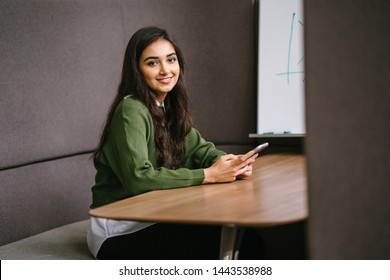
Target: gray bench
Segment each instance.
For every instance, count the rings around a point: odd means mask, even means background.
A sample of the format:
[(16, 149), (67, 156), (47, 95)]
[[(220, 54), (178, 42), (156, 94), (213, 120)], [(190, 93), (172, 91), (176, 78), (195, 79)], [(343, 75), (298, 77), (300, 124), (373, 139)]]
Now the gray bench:
[(1, 222), (0, 233), (0, 240), (2, 245), (0, 249), (0, 259), (77, 259), (91, 258), (86, 245), (86, 233), (88, 222), (88, 212), (91, 199), (90, 188), (93, 184), (94, 172), (90, 158), (90, 154), (85, 154), (41, 162), (0, 171), (1, 193), (0, 199), (1, 209), (0, 218)]
[[(195, 0), (160, 1), (148, 0), (106, 0), (88, 1), (72, 0), (57, 2), (20, 0), (22, 1), (0, 1), (1, 24), (0, 55), (1, 66), (0, 82), (0, 259), (79, 259), (90, 258), (85, 239), (87, 221), (95, 170), (89, 157), (98, 140), (103, 122), (118, 85), (124, 51), (130, 35), (140, 28), (149, 25), (163, 26), (175, 37), (183, 49), (187, 62), (189, 90), (195, 117), (195, 125), (205, 138), (217, 144), (219, 148), (235, 153), (244, 152), (255, 144), (247, 136), (256, 129), (255, 56), (255, 17), (254, 0), (211, 0), (203, 3)], [(234, 107), (234, 114), (225, 114)]]

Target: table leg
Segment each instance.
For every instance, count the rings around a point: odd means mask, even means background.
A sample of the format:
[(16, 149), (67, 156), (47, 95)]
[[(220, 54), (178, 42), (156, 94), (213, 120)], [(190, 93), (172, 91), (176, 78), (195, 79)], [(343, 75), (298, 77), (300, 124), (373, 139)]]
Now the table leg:
[(220, 254), (220, 259), (225, 260), (237, 260), (238, 258), (239, 250), (240, 236), (240, 232), (239, 228), (233, 225), (224, 225), (223, 224), (221, 233)]

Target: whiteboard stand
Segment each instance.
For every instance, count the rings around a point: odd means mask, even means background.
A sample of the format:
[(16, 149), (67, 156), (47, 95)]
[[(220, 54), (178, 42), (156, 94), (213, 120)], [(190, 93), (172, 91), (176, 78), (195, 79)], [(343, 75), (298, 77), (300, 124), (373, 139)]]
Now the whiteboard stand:
[(256, 139), (257, 145), (265, 142), (269, 142), (269, 147), (260, 153), (262, 154), (277, 153), (283, 152), (284, 153), (304, 153), (305, 134), (258, 134), (252, 133), (254, 134), (249, 134), (249, 138)]
[(249, 138), (303, 138), (307, 135), (305, 134), (295, 134), (291, 133), (287, 134), (261, 134), (251, 133), (250, 135), (249, 133)]

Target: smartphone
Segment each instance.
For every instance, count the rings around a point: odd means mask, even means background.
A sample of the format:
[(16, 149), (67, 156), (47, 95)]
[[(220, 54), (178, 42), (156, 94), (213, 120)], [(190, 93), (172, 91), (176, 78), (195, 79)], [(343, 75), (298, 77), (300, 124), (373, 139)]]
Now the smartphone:
[(264, 149), (269, 146), (269, 143), (264, 143), (257, 146), (257, 147), (252, 150), (253, 152), (254, 150), (254, 154), (258, 153)]
[[(251, 150), (251, 151), (255, 151), (254, 152), (250, 157), (249, 155), (246, 159), (246, 154), (241, 156), (245, 159), (244, 160), (250, 159), (248, 158), (253, 157), (257, 154), (264, 149), (269, 146), (269, 143), (265, 143), (258, 145), (258, 146)], [(249, 153), (248, 151), (247, 153)]]

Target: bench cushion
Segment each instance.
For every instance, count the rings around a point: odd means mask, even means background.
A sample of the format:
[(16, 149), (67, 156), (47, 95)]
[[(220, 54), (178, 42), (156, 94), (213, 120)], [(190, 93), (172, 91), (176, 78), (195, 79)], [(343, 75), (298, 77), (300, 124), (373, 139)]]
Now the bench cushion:
[(56, 228), (18, 241), (0, 247), (0, 259), (3, 260), (80, 260), (93, 259), (93, 258), (88, 249), (86, 238), (89, 223), (89, 219)]

